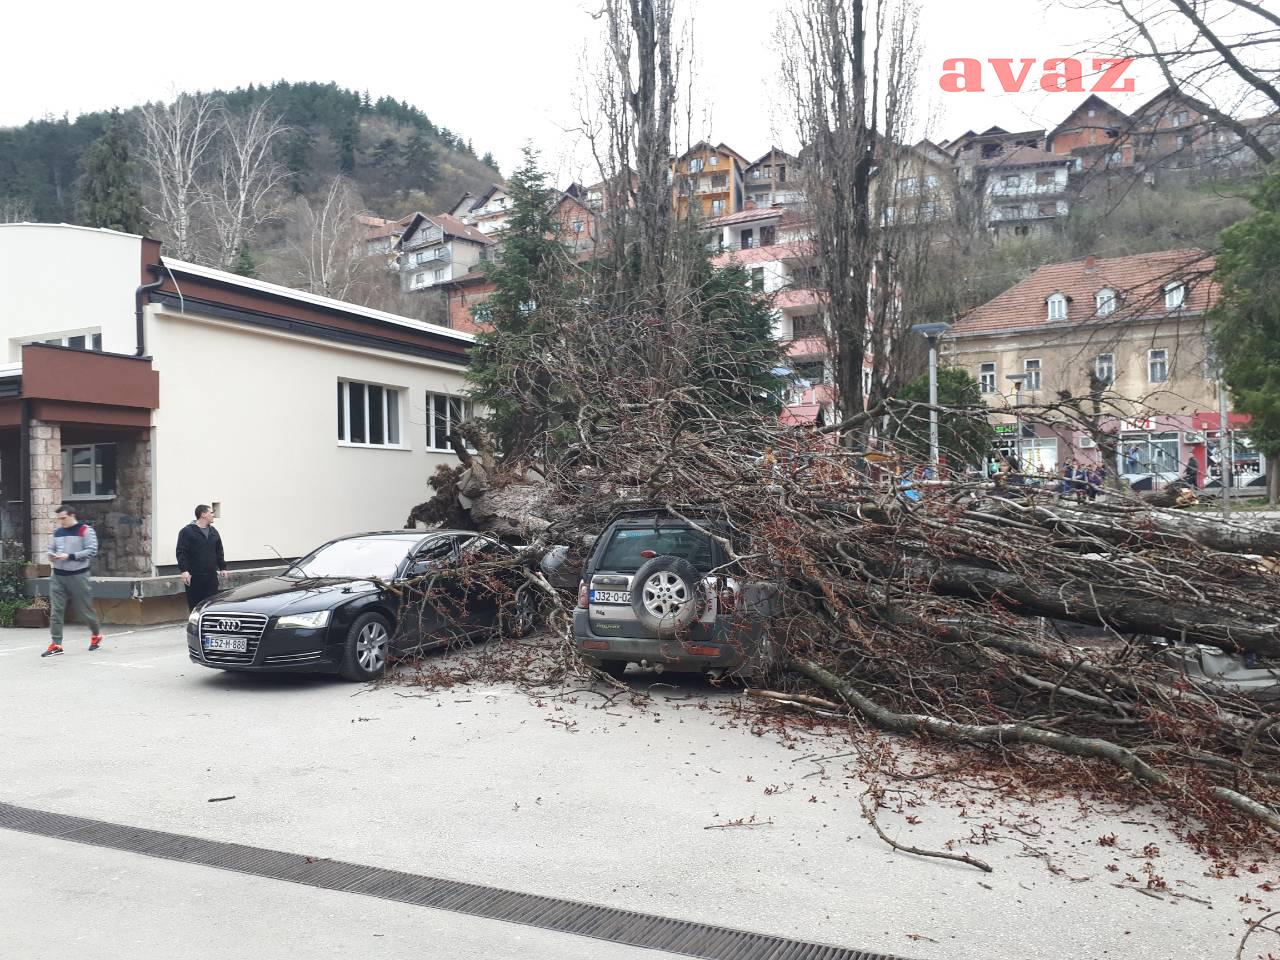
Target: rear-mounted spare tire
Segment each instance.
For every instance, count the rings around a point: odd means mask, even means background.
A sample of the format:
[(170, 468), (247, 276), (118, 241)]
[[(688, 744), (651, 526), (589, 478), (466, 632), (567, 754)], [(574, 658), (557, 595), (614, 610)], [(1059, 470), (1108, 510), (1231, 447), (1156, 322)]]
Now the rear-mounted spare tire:
[(631, 583), (632, 609), (637, 621), (643, 628), (663, 637), (673, 636), (688, 626), (698, 617), (702, 604), (702, 578), (695, 566), (684, 558), (669, 555), (655, 557), (645, 562), (637, 571)]

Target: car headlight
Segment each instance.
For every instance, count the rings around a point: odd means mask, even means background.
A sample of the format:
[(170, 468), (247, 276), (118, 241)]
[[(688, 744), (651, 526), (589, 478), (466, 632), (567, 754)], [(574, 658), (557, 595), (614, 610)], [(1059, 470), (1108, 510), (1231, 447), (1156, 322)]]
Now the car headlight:
[(277, 621), (277, 626), (285, 628), (306, 628), (311, 629), (325, 626), (328, 622), (330, 615), (330, 611), (326, 609), (309, 613), (297, 614), (280, 617)]
[(194, 626), (198, 625), (201, 614), (201, 610), (197, 608), (192, 610), (189, 614), (187, 624)]

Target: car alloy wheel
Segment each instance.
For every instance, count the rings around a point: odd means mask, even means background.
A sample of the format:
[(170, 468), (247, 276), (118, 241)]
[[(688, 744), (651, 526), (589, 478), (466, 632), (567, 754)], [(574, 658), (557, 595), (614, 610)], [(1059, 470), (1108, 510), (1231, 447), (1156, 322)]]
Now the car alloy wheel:
[(655, 573), (646, 580), (642, 588), (644, 608), (655, 617), (661, 619), (671, 618), (686, 604), (693, 599), (688, 583), (683, 578), (669, 570), (663, 570)]
[(360, 631), (355, 646), (356, 660), (362, 670), (370, 674), (379, 673), (386, 664), (389, 642), (389, 634), (381, 621), (375, 619), (366, 623)]

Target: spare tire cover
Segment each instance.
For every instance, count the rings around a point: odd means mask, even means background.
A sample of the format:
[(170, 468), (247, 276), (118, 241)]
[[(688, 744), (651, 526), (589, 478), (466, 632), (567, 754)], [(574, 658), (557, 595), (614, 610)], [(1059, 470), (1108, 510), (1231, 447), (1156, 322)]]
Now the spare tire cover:
[(639, 625), (664, 637), (670, 637), (697, 619), (702, 603), (702, 577), (695, 566), (684, 558), (667, 555), (650, 558), (637, 571), (631, 583), (632, 609)]

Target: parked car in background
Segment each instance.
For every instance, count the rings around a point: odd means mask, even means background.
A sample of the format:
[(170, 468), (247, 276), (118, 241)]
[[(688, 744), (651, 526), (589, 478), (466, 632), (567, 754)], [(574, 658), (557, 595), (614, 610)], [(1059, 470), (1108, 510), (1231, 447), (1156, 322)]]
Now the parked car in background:
[[(190, 659), (206, 667), (241, 671), (335, 671), (348, 680), (363, 681), (380, 677), (391, 658), (491, 632), (501, 626), (516, 634), (528, 630), (533, 614), (531, 592), (517, 591), (520, 581), (518, 565), (485, 562), (515, 559), (517, 551), (495, 539), (474, 532), (437, 530), (366, 533), (332, 540), (290, 566), (283, 573), (229, 590), (197, 606), (189, 615), (186, 632)], [(499, 624), (505, 610), (507, 622)]]
[(584, 660), (619, 678), (629, 662), (668, 670), (709, 672), (719, 675), (752, 674), (768, 667), (772, 651), (766, 627), (779, 599), (776, 584), (742, 583), (725, 573), (730, 564), (723, 546), (708, 530), (722, 537), (725, 531), (713, 519), (699, 520), (696, 525), (660, 510), (627, 510), (611, 520), (595, 543), (584, 570), (573, 620), (575, 645)]

